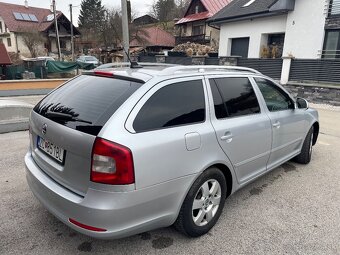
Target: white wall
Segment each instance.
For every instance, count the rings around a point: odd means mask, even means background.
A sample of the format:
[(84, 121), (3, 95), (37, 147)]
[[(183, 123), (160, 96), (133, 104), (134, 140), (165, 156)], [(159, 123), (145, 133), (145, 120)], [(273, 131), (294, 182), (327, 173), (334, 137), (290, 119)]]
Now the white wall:
[(260, 55), (261, 46), (265, 44), (263, 40), (266, 36), (266, 34), (283, 33), (286, 31), (287, 15), (282, 15), (278, 16), (261, 18), (228, 23), (221, 25), (220, 35), (220, 39), (219, 56), (230, 56), (231, 50), (231, 39), (233, 38), (250, 37), (248, 56), (250, 58), (258, 58)]
[[(16, 52), (16, 48), (15, 37), (13, 33), (10, 33), (8, 29), (6, 31), (5, 28), (5, 24), (4, 20), (0, 17), (0, 21), (2, 24), (2, 36), (0, 36), (0, 42), (2, 42), (5, 46), (7, 51), (10, 52)], [(11, 40), (11, 46), (8, 45), (8, 41), (7, 38), (10, 38)]]
[[(31, 57), (31, 54), (29, 50), (25, 44), (22, 37), (21, 36), (17, 34), (18, 50), (21, 52), (19, 53), (25, 57)], [(38, 56), (44, 56), (46, 55), (44, 46), (44, 42), (41, 42), (39, 46), (37, 48), (37, 52)]]
[(287, 19), (285, 42), (283, 52), (283, 56), (287, 56), (291, 55), (296, 58), (307, 58), (314, 59), (320, 57), (320, 52), (323, 48), (325, 20), (326, 16), (325, 11), (326, 0), (296, 0), (294, 11), (289, 13)]
[[(10, 36), (3, 37), (3, 43), (4, 43), (6, 48), (8, 52), (16, 52), (16, 45), (15, 34), (11, 32), (10, 33), (9, 32)], [(8, 45), (8, 41), (7, 38), (10, 38), (11, 40), (11, 46)]]
[(220, 35), (220, 43), (219, 56), (230, 56), (231, 48), (231, 38), (246, 37), (250, 37), (250, 41), (248, 58), (256, 58), (260, 57), (260, 52), (261, 46), (265, 44), (266, 38), (265, 34), (285, 32), (285, 39), (283, 53), (284, 58), (290, 56), (297, 58), (315, 59), (320, 57), (321, 50), (323, 49), (325, 20), (326, 16), (325, 11), (327, 0), (296, 0), (294, 11), (289, 12), (288, 15), (283, 15), (265, 18), (226, 23), (221, 26)]

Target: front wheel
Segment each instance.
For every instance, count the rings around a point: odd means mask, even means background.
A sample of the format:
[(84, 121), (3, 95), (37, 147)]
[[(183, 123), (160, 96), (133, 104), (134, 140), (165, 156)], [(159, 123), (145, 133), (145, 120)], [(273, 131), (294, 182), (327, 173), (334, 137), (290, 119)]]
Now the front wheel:
[(312, 126), (308, 133), (303, 144), (302, 149), (300, 154), (293, 159), (298, 163), (303, 164), (308, 164), (311, 160), (313, 148), (313, 143), (314, 129)]
[(220, 216), (224, 206), (226, 191), (226, 181), (222, 172), (216, 168), (209, 168), (196, 180), (190, 189), (184, 201), (177, 219), (174, 225), (175, 225), (176, 229), (189, 236), (194, 237), (200, 236), (208, 232), (215, 224)]

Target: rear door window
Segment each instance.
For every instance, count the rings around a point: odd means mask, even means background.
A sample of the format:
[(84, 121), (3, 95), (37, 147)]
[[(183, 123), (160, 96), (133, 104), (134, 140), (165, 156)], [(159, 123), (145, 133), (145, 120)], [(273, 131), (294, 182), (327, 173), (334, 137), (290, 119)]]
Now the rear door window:
[(226, 78), (220, 78), (210, 79), (210, 83), (213, 96), (215, 112), (216, 118), (219, 119), (242, 116), (252, 114), (260, 113), (260, 107), (256, 95), (250, 82), (248, 78), (244, 77), (230, 77)]
[(141, 85), (141, 83), (113, 78), (88, 75), (82, 75), (70, 81), (47, 96), (34, 108), (34, 111), (43, 116), (70, 128), (93, 135), (97, 135), (108, 120), (113, 114)]
[(178, 82), (161, 88), (151, 96), (141, 109), (134, 120), (133, 127), (136, 132), (141, 132), (166, 128), (183, 125), (187, 125), (197, 123), (204, 122), (205, 118), (205, 100), (202, 80), (194, 80), (192, 81)]

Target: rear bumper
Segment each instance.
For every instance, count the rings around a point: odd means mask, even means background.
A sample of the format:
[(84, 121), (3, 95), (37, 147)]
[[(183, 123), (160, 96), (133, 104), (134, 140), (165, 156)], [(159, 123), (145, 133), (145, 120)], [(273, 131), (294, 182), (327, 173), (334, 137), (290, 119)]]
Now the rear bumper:
[[(189, 176), (165, 183), (140, 190), (135, 190), (127, 192), (116, 192), (102, 191), (89, 188), (84, 198), (73, 193), (54, 181), (39, 168), (35, 163), (30, 153), (25, 156), (26, 174), (27, 181), (33, 193), (37, 198), (50, 212), (67, 225), (79, 232), (96, 238), (109, 239), (121, 238), (161, 227), (169, 226), (175, 221), (182, 203), (187, 192), (196, 176)], [(69, 217), (83, 224), (108, 230), (104, 232), (97, 232), (84, 229), (77, 226), (69, 222)]]

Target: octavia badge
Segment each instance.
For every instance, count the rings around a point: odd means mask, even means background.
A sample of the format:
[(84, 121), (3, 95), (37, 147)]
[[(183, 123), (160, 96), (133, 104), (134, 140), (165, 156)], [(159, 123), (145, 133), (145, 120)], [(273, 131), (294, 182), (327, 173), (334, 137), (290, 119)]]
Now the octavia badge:
[(45, 124), (47, 123), (43, 124), (42, 129), (42, 134), (44, 134), (45, 135), (47, 131), (47, 124)]

